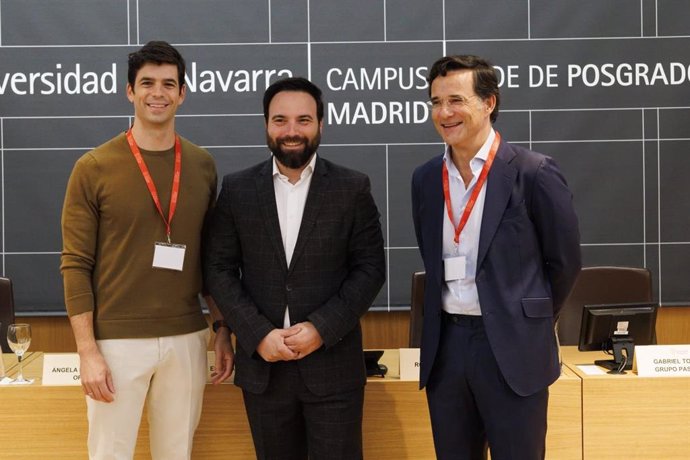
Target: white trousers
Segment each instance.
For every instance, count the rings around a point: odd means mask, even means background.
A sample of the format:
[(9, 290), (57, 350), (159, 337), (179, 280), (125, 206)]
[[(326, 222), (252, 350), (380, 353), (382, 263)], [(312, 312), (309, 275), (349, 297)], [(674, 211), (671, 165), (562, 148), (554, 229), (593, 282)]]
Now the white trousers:
[(86, 396), (89, 427), (88, 446), (90, 459), (105, 460), (129, 460), (133, 458), (143, 407), (146, 401), (149, 426), (151, 457), (155, 460), (190, 459), (194, 434), (200, 418), (207, 373), (207, 357), (206, 352), (210, 334), (208, 328), (191, 334), (156, 338), (98, 340), (97, 344), (111, 371), (115, 390), (114, 401), (110, 403), (97, 402)]

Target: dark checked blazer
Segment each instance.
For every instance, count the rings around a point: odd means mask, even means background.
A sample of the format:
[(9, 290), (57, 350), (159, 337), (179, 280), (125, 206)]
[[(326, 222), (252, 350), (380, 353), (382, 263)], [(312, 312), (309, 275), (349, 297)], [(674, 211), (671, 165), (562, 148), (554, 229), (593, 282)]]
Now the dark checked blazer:
[(235, 384), (250, 392), (262, 393), (268, 385), (271, 365), (256, 353), (257, 346), (272, 329), (282, 327), (285, 308), (289, 306), (291, 323), (312, 321), (325, 343), (320, 349), (298, 361), (301, 376), (309, 390), (320, 395), (351, 390), (365, 385), (366, 375), (363, 358), (360, 318), (369, 308), (385, 279), (385, 259), (378, 211), (370, 192), (368, 176), (317, 157), (297, 241), (289, 268), (286, 261), (276, 206), (272, 172), (272, 159), (245, 170), (225, 176), (211, 223), (205, 250), (204, 266), (206, 285), (237, 338)]
[[(553, 159), (502, 140), (486, 182), (487, 186), (479, 239), (476, 282), (485, 330), (503, 377), (511, 388), (519, 395), (530, 395), (546, 387), (558, 378), (560, 371), (554, 327), (555, 319), (573, 285), (581, 266), (580, 236), (571, 193), (563, 176)], [(421, 351), (420, 386), (425, 386), (432, 371), (441, 338), (442, 286), (445, 278), (442, 257), (444, 206), (442, 179), (442, 155), (415, 169), (412, 181), (412, 205), (415, 230), (426, 273)]]

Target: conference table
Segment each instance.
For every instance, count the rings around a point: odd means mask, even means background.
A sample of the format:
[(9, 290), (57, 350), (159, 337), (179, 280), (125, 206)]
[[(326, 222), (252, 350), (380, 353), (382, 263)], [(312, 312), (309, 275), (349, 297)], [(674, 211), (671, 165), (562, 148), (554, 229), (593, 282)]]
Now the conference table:
[[(87, 428), (85, 399), (80, 386), (43, 386), (41, 381), (43, 354), (35, 351), (24, 357), (24, 377), (36, 379), (32, 385), (0, 385), (0, 418), (3, 427), (0, 431), (0, 458), (25, 459), (87, 459), (86, 444)], [(413, 381), (401, 382), (398, 378), (397, 349), (386, 354), (379, 360), (390, 368), (386, 378), (371, 377), (366, 388), (363, 434), (366, 458), (379, 459), (434, 459), (429, 418), (424, 392), (418, 390), (418, 383)], [(255, 455), (240, 389), (231, 384), (209, 385), (205, 391), (202, 418), (196, 432), (192, 459), (254, 459)], [(140, 428), (135, 455), (136, 460), (150, 458), (148, 443), (148, 424), (144, 415)], [(16, 358), (6, 353), (3, 357), (8, 376), (15, 377), (17, 372)]]
[(587, 366), (593, 365), (594, 361), (612, 357), (601, 352), (579, 352), (576, 347), (562, 347), (563, 363), (574, 372), (582, 381), (583, 458), (600, 460), (641, 459), (678, 460), (690, 458), (690, 377), (641, 377), (629, 370), (623, 375), (602, 374), (594, 375), (587, 372)]
[[(643, 379), (632, 374), (625, 376), (588, 376), (578, 368), (577, 363), (591, 363), (596, 357), (563, 347), (564, 365), (561, 377), (550, 387), (547, 445), (547, 458), (558, 460), (622, 458), (686, 458), (690, 448), (690, 404), (688, 386), (690, 379), (674, 378)], [(0, 432), (0, 458), (27, 459), (87, 459), (86, 442), (87, 428), (84, 397), (80, 386), (42, 386), (43, 353), (33, 352), (26, 355), (24, 361), (24, 376), (35, 379), (32, 385), (0, 385), (0, 418), (3, 428)], [(365, 459), (434, 459), (433, 445), (425, 393), (418, 390), (418, 382), (399, 379), (399, 350), (386, 350), (380, 361), (389, 368), (385, 377), (370, 377), (366, 388), (363, 427), (364, 453)], [(202, 417), (195, 436), (193, 459), (251, 459), (255, 456), (240, 389), (231, 384), (209, 385), (205, 393)], [(134, 458), (141, 459), (149, 458), (147, 420), (143, 416)], [(3, 355), (8, 376), (17, 375), (16, 358), (12, 355)]]

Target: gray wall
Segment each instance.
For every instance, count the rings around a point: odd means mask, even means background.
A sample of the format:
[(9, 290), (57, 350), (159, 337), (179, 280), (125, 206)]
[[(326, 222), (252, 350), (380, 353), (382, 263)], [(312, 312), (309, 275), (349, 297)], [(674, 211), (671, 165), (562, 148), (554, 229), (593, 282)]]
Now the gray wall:
[(388, 281), (376, 301), (376, 307), (391, 308), (409, 305), (409, 273), (421, 267), (410, 219), (409, 180), (413, 168), (443, 150), (423, 104), (427, 97), (423, 78), (432, 62), (443, 54), (474, 53), (490, 58), (500, 69), (503, 101), (497, 127), (506, 139), (553, 156), (561, 166), (573, 190), (581, 223), (584, 263), (647, 266), (654, 272), (655, 292), (662, 303), (690, 303), (688, 276), (689, 245), (690, 148), (690, 5), (684, 0), (224, 0), (0, 0), (0, 154), (2, 161), (2, 273), (13, 279), (19, 312), (64, 312), (59, 268), (60, 216), (65, 186), (75, 159), (129, 126), (132, 109), (125, 97), (126, 55), (150, 39), (164, 39), (178, 46), (187, 60), (189, 92), (178, 121), (178, 132), (212, 152), (221, 175), (266, 159), (260, 101), (265, 87), (280, 75), (305, 75), (321, 86), (328, 104), (321, 155), (370, 174), (385, 233), (389, 272)]

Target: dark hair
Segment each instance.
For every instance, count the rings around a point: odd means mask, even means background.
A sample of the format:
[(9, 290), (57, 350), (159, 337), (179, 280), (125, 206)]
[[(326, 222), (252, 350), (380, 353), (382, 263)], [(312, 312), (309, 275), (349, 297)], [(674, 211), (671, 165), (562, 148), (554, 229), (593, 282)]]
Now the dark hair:
[(496, 75), (495, 70), (489, 61), (480, 57), (472, 55), (456, 55), (442, 57), (433, 64), (429, 72), (427, 79), (429, 86), (429, 94), (431, 97), (431, 85), (434, 79), (440, 76), (445, 76), (450, 72), (462, 70), (472, 70), (474, 77), (474, 91), (481, 99), (485, 100), (494, 95), (496, 99), (496, 104), (490, 116), (491, 123), (494, 123), (498, 117), (500, 102), (500, 94), (498, 86), (498, 79)]
[(169, 64), (176, 65), (178, 70), (178, 82), (181, 92), (185, 82), (185, 73), (186, 67), (185, 62), (178, 50), (165, 41), (150, 41), (138, 51), (128, 54), (128, 82), (131, 87), (134, 88), (138, 71), (145, 65), (150, 63), (159, 64)]
[(276, 81), (267, 88), (264, 94), (263, 101), (263, 107), (265, 120), (268, 121), (269, 105), (275, 95), (283, 91), (304, 92), (312, 96), (316, 103), (317, 109), (317, 118), (319, 122), (323, 119), (323, 114), (324, 110), (322, 96), (322, 91), (314, 84), (305, 78), (299, 77), (290, 77)]

